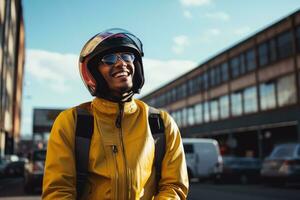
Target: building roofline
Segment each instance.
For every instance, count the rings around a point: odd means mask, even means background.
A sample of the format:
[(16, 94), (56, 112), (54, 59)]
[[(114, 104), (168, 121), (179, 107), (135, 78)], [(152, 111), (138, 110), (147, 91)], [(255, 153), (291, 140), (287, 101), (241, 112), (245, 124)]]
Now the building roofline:
[(297, 8), (297, 9), (284, 17), (274, 22), (270, 23), (270, 25), (267, 25), (262, 28), (259, 29), (251, 35), (234, 43), (227, 48), (225, 48), (216, 53), (209, 57), (204, 61), (191, 70), (181, 75), (176, 78), (152, 91), (147, 94), (142, 96), (141, 99), (144, 99), (154, 94), (158, 91), (172, 84), (178, 80), (193, 72), (197, 70), (217, 57), (231, 50), (248, 41), (254, 38), (258, 35), (278, 25), (288, 19), (300, 13), (300, 8)]

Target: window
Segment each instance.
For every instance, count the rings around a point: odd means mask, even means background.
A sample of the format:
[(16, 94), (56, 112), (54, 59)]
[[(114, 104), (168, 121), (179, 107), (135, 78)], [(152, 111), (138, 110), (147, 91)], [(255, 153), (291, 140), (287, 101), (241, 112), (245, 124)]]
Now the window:
[(176, 112), (177, 118), (176, 116), (177, 121), (176, 121), (178, 126), (181, 127), (182, 125), (182, 114), (181, 110), (179, 110)]
[(213, 100), (209, 102), (211, 103), (210, 104), (211, 120), (214, 121), (215, 121), (219, 119), (219, 115), (218, 102), (217, 100)]
[(277, 60), (277, 46), (276, 41), (275, 39), (271, 39), (269, 43), (269, 48), (270, 62), (273, 62)]
[(209, 105), (208, 101), (207, 103), (206, 101), (204, 104), (204, 122), (209, 122), (210, 118)]
[(290, 75), (279, 79), (277, 83), (278, 99), (278, 105), (281, 106), (287, 105), (291, 104), (296, 103), (297, 99), (296, 92), (295, 77), (294, 75)]
[(169, 90), (168, 92), (167, 90), (166, 97), (166, 102), (167, 104), (171, 102), (172, 102), (172, 97), (171, 90)]
[(254, 86), (249, 88), (248, 88), (244, 90), (244, 112), (247, 113), (256, 112), (258, 108), (257, 100), (257, 96), (256, 87)]
[(238, 70), (240, 70), (240, 74), (245, 74), (246, 70), (245, 62), (245, 58), (244, 54), (241, 54), (239, 57), (239, 65), (240, 69)]
[(263, 43), (258, 46), (258, 48), (259, 62), (259, 66), (264, 66), (268, 64), (269, 63), (268, 52), (268, 43), (266, 42)]
[(260, 85), (260, 96), (261, 108), (262, 110), (266, 110), (272, 108), (274, 108), (276, 106), (275, 91), (275, 86), (274, 82), (270, 82), (268, 83), (264, 83)]
[(217, 66), (215, 69), (215, 81), (216, 85), (220, 84), (221, 82), (221, 70), (220, 66)]
[(210, 86), (214, 86), (216, 84), (215, 79), (215, 69), (211, 69), (209, 72), (211, 73), (209, 73), (210, 75)]
[(300, 52), (300, 26), (298, 26), (296, 30), (296, 39), (297, 47), (297, 51)]
[(176, 88), (173, 88), (171, 91), (172, 101), (176, 101)]
[(194, 94), (194, 79), (190, 79), (189, 81), (188, 79), (188, 94), (190, 95)]
[(194, 114), (194, 107), (189, 107), (188, 110), (188, 125), (194, 125), (195, 121)]
[(277, 39), (278, 45), (278, 53), (279, 59), (282, 59), (287, 57), (291, 55), (292, 55), (293, 51), (292, 36), (292, 35), (291, 31), (287, 31), (289, 32), (285, 32), (279, 35)]
[(202, 104), (200, 103), (194, 106), (196, 107), (194, 109), (195, 113), (195, 123), (202, 123), (203, 121), (203, 111)]
[(181, 92), (182, 92), (182, 96), (183, 98), (187, 96), (187, 84), (186, 83), (182, 83), (184, 84), (180, 87), (182, 87)]
[(208, 72), (205, 72), (203, 75), (203, 83), (204, 89), (208, 89)]
[(247, 71), (251, 71), (255, 69), (256, 68), (255, 55), (254, 49), (252, 48), (253, 49), (249, 49), (246, 53), (246, 63)]
[(194, 153), (194, 148), (192, 144), (184, 144), (183, 147), (184, 147), (184, 151), (186, 154), (193, 153)]
[(232, 114), (233, 116), (237, 116), (242, 114), (242, 97), (241, 92), (236, 92), (232, 94), (231, 95), (231, 108)]
[(221, 66), (222, 81), (224, 82), (228, 80), (228, 64), (227, 63), (223, 63)]
[(220, 106), (220, 118), (222, 118), (223, 119), (228, 117), (229, 115), (229, 99), (228, 95), (224, 95), (226, 96), (222, 96), (219, 100), (220, 104), (219, 102)]
[(187, 108), (183, 108), (182, 111), (182, 125), (183, 127), (187, 126), (188, 116)]
[(231, 74), (233, 78), (234, 78), (238, 77), (240, 73), (239, 70), (239, 57), (234, 57), (236, 58), (233, 58), (230, 60)]

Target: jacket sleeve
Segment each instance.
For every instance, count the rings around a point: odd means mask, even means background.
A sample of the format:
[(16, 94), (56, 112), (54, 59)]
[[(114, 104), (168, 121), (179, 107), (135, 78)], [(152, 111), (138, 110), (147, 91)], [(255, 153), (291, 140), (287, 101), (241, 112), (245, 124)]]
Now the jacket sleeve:
[(159, 191), (156, 197), (155, 195), (155, 200), (186, 199), (187, 197), (188, 189), (189, 185), (187, 171), (185, 156), (183, 148), (182, 140), (180, 134), (180, 132), (174, 120), (165, 112), (161, 112), (162, 117), (164, 121), (166, 138), (166, 150), (164, 158), (162, 164), (161, 179), (159, 183)]
[(53, 125), (48, 142), (43, 183), (43, 187), (42, 200), (52, 200), (56, 199), (69, 200), (74, 200), (76, 195), (75, 186), (75, 177), (76, 175), (74, 153), (74, 133), (75, 127), (74, 122), (75, 116), (74, 111), (70, 109), (62, 112), (58, 116)]

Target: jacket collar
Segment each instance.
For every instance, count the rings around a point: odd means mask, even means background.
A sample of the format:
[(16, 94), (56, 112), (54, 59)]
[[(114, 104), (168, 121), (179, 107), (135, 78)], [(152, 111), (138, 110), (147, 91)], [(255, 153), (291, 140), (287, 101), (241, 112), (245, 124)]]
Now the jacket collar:
[[(115, 114), (119, 112), (119, 103), (110, 101), (107, 100), (102, 98), (96, 97), (92, 102), (92, 108), (105, 114)], [(132, 97), (132, 100), (128, 102), (124, 102), (124, 114), (129, 114), (133, 113), (137, 110), (137, 106), (135, 101)]]

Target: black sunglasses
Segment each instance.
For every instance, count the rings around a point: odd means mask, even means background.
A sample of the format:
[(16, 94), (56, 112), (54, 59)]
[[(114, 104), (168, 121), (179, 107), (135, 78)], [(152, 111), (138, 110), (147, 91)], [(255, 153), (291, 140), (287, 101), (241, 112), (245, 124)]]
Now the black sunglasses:
[(110, 54), (103, 56), (104, 57), (100, 60), (105, 64), (108, 65), (112, 65), (116, 64), (116, 61), (117, 63), (118, 59), (120, 59), (127, 63), (132, 63), (134, 61), (135, 57), (133, 53), (113, 53), (115, 54)]

